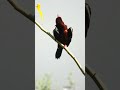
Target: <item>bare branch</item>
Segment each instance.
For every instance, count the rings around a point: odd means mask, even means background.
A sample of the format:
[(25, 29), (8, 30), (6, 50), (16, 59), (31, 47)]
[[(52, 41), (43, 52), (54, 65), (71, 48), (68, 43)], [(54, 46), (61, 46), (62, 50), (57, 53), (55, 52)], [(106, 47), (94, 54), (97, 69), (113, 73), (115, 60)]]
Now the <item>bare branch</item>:
[(101, 80), (97, 75), (96, 72), (92, 70), (89, 66), (86, 66), (85, 69), (86, 73), (92, 78), (100, 90), (107, 90), (107, 89), (104, 84)]
[(8, 1), (14, 8), (16, 10), (22, 14), (33, 22), (35, 22), (35, 16), (34, 16), (29, 13), (27, 13), (19, 7), (18, 7), (17, 3), (13, 2), (15, 1), (9, 0)]

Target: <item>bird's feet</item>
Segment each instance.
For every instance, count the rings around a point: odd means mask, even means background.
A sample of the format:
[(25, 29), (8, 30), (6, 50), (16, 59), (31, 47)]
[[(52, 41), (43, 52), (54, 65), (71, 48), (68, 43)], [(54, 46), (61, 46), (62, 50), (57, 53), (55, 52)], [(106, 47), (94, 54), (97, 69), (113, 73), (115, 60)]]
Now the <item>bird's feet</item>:
[(66, 46), (68, 45), (64, 45), (64, 48), (68, 47)]

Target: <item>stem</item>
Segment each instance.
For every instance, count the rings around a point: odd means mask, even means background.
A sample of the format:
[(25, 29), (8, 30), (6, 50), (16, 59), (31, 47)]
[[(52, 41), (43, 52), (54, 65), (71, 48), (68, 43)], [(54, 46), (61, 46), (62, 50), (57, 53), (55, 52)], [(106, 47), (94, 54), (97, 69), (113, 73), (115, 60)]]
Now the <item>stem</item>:
[(107, 90), (107, 89), (104, 84), (99, 77), (98, 77), (96, 72), (92, 70), (89, 66), (86, 66), (85, 69), (86, 73), (91, 77), (96, 84), (100, 90)]

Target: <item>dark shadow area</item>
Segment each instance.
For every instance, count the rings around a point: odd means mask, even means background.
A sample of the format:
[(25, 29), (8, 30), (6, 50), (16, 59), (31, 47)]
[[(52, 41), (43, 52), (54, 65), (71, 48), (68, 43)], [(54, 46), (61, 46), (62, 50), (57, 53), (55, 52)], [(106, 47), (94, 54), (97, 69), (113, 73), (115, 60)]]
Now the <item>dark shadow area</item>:
[[(119, 8), (120, 8), (119, 4), (120, 2), (118, 1), (107, 0), (93, 1), (94, 0), (90, 1), (86, 1), (90, 6), (92, 10), (91, 11), (92, 13), (90, 22), (89, 31), (87, 35), (86, 42), (86, 63), (87, 64), (95, 71), (104, 83), (108, 90), (114, 90), (119, 89), (119, 78), (120, 74), (119, 67), (120, 69), (119, 63), (120, 63), (119, 59), (120, 59), (119, 55), (120, 47), (119, 48), (120, 44), (119, 40), (120, 38), (119, 32), (120, 34), (119, 28), (120, 30), (119, 24), (119, 20), (120, 12)], [(92, 81), (88, 75), (86, 78), (86, 90), (99, 90), (93, 81), (93, 79)]]
[[(16, 11), (14, 9), (7, 1), (8, 0), (1, 0), (0, 3), (0, 90), (34, 90), (35, 88), (35, 49), (35, 27), (34, 23), (33, 23), (25, 17)], [(29, 0), (28, 0), (24, 2), (24, 5), (26, 5), (22, 8), (29, 8), (33, 9), (32, 12), (34, 13), (35, 9), (34, 11), (35, 6), (33, 1)], [(18, 4), (20, 5), (23, 4), (22, 2)], [(21, 0), (17, 0), (19, 1)]]

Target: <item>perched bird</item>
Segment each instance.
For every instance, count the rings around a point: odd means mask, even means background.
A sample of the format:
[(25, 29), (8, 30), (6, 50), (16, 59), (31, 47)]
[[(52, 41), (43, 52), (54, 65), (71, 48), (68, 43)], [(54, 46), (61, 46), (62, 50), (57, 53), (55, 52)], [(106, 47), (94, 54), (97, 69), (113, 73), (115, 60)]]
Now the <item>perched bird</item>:
[(87, 34), (89, 28), (90, 22), (91, 12), (91, 8), (90, 7), (86, 2), (85, 7), (85, 36), (86, 38)]
[[(56, 26), (54, 30), (53, 29), (53, 34), (56, 40), (57, 40), (63, 44), (63, 45), (68, 47), (70, 43), (71, 42), (73, 29), (70, 27), (68, 30), (67, 25), (65, 25), (61, 17), (59, 15), (56, 19), (56, 25), (54, 26)], [(58, 58), (56, 59), (60, 58), (60, 57), (62, 53), (63, 48), (58, 44), (58, 46), (55, 56), (55, 58)]]

